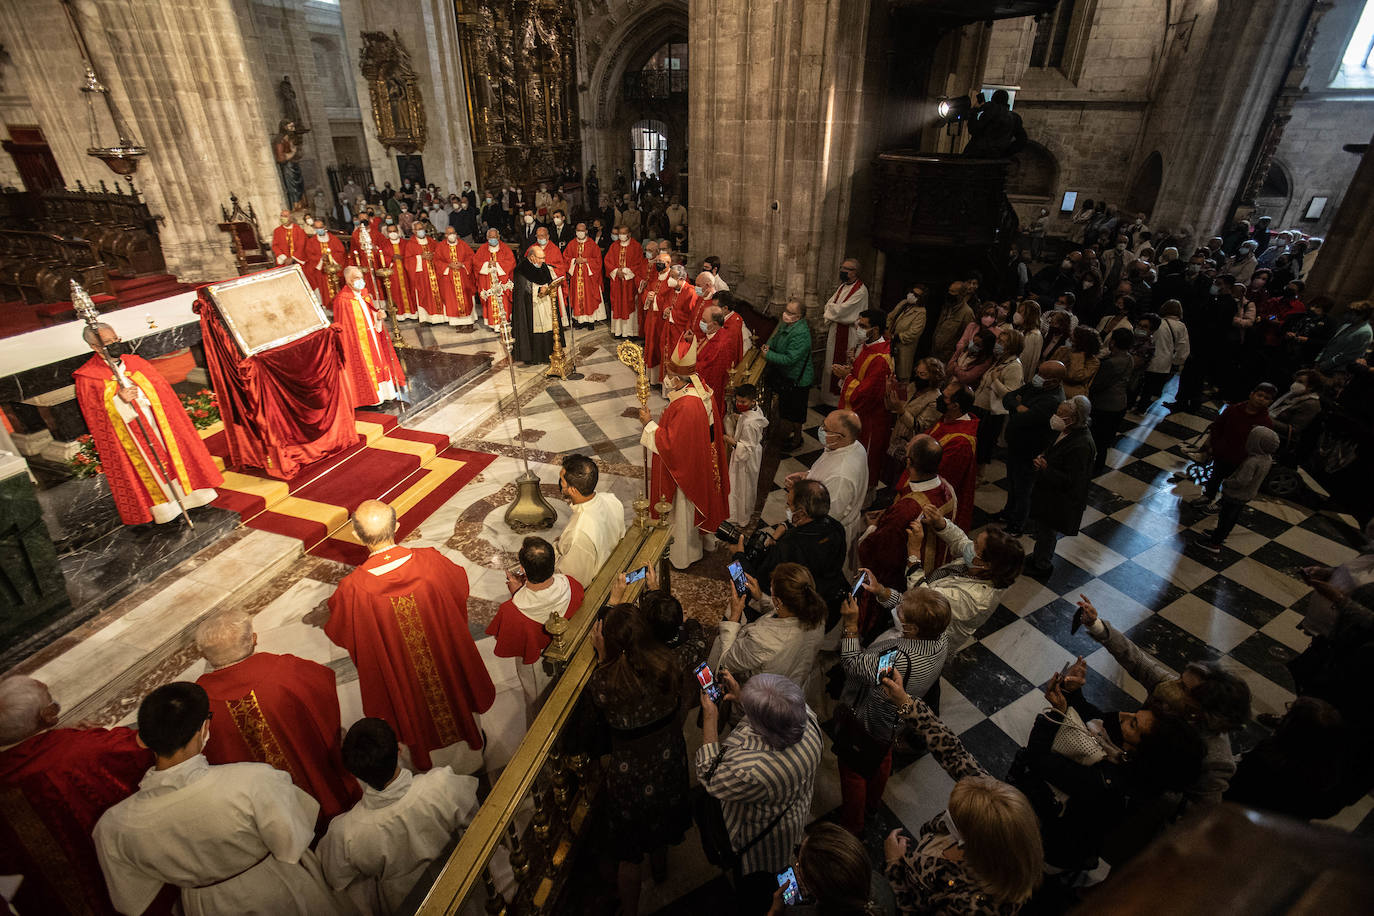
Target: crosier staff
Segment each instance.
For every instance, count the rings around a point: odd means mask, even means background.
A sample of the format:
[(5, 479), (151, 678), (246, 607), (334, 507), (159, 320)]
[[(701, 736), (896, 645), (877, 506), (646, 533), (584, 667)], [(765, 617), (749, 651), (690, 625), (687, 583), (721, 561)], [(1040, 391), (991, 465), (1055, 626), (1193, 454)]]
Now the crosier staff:
[[(76, 314), (86, 322), (89, 334), (88, 341), (111, 371), (120, 391), (132, 387), (121, 362), (110, 355), (100, 335), (99, 313), (89, 295), (76, 280), (71, 280), (72, 300)], [(189, 527), (195, 529), (177, 482), (169, 473), (157, 451), (154, 438), (137, 404), (130, 403), (136, 426), (143, 439), (143, 445), (164, 486), (172, 495)]]

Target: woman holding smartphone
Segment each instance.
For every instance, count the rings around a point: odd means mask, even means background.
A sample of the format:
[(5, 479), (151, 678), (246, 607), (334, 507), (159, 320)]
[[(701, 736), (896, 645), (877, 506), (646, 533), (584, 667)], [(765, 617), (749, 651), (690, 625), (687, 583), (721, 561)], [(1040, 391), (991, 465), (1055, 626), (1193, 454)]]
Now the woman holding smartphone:
[[(748, 590), (744, 596), (732, 588), (729, 612), (721, 622), (710, 664), (715, 671), (728, 670), (741, 682), (754, 674), (765, 673), (779, 674), (792, 680), (805, 690), (815, 668), (816, 656), (823, 636), (827, 609), (809, 569), (797, 563), (782, 563), (775, 568), (770, 579), (771, 596), (762, 596), (757, 580), (747, 576)], [(750, 593), (768, 610), (765, 614), (752, 622), (743, 622), (743, 610)]]
[(866, 816), (877, 812), (892, 767), (892, 748), (900, 718), (898, 705), (891, 702), (879, 684), (883, 674), (897, 676), (910, 696), (923, 697), (939, 677), (949, 648), (944, 634), (951, 620), (951, 605), (944, 595), (932, 589), (917, 589), (906, 594), (893, 613), (895, 628), (880, 636), (866, 651), (861, 648), (858, 632), (859, 605), (851, 596), (842, 606), (843, 635), (841, 641), (841, 661), (846, 677), (843, 699), (851, 705), (855, 717), (871, 737), (888, 742), (890, 749), (874, 770), (868, 771), (856, 761), (839, 758), (839, 771), (842, 794), (840, 824), (854, 835), (862, 838)]

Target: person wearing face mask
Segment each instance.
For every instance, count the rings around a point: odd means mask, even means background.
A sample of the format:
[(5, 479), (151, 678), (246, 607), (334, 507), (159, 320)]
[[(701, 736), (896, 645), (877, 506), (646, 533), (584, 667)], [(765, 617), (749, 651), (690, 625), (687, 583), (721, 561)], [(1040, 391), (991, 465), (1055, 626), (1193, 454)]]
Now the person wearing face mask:
[(589, 326), (606, 318), (606, 307), (603, 295), (603, 253), (596, 240), (589, 232), (587, 222), (577, 222), (573, 237), (568, 243), (563, 253), (567, 263), (568, 293), (573, 320), (580, 326)]
[[(960, 501), (953, 486), (940, 474), (945, 449), (936, 438), (927, 434), (919, 434), (909, 442), (906, 457), (906, 472), (898, 483), (896, 495), (891, 505), (882, 511), (857, 540), (857, 565), (868, 573), (867, 586), (870, 592), (882, 586), (902, 591), (905, 585), (904, 573), (909, 564), (908, 536), (911, 528), (922, 524), (922, 513), (928, 507), (942, 518), (953, 517)], [(931, 571), (945, 563), (946, 547), (934, 537), (925, 540), (916, 563)], [(886, 628), (887, 623), (874, 607), (865, 604), (860, 631), (866, 638)]]
[(849, 410), (836, 409), (827, 414), (818, 433), (825, 450), (808, 471), (796, 471), (785, 478), (785, 486), (791, 488), (800, 480), (808, 479), (823, 483), (828, 494), (829, 514), (842, 525), (850, 542), (856, 539), (863, 530), (862, 509), (868, 488), (868, 460), (862, 444), (857, 441), (862, 431), (858, 415)]
[(1312, 365), (1333, 331), (1329, 311), (1333, 303), (1327, 297), (1317, 296), (1308, 304), (1306, 310), (1290, 319), (1284, 326), (1286, 360), (1290, 366), (1301, 366)]
[(490, 229), (497, 229), (498, 233), (506, 229), (506, 214), (496, 194), (489, 189), (485, 194), (480, 207), (480, 228), (484, 231)]
[(689, 333), (698, 341), (697, 364), (697, 374), (711, 392), (714, 407), (720, 417), (725, 417), (726, 391), (735, 365), (734, 354), (736, 347), (733, 338), (724, 328), (724, 310), (719, 306), (709, 302), (697, 310), (697, 324)]
[[(526, 365), (539, 365), (548, 361), (553, 350), (554, 334), (562, 334), (563, 309), (559, 305), (562, 293), (561, 278), (545, 261), (545, 249), (554, 250), (552, 245), (542, 247), (536, 244), (530, 248), (515, 271), (511, 321), (513, 340), (511, 358)], [(557, 321), (553, 312), (557, 306)]]
[(314, 220), (312, 233), (305, 240), (303, 269), (308, 283), (315, 291), (322, 307), (331, 302), (338, 289), (340, 272), (347, 262), (346, 256), (342, 242), (327, 229), (322, 221)]
[(894, 375), (897, 380), (905, 382), (911, 378), (917, 347), (926, 327), (925, 287), (917, 283), (889, 314), (886, 326), (886, 334), (893, 348)]
[(698, 300), (693, 286), (687, 278), (685, 265), (673, 264), (670, 268), (667, 282), (668, 294), (662, 309), (661, 336), (661, 352), (665, 354), (673, 352), (683, 335), (693, 327), (693, 321), (699, 321)]
[(842, 381), (847, 371), (850, 353), (855, 343), (851, 338), (853, 325), (857, 323), (860, 314), (869, 308), (869, 296), (867, 288), (859, 277), (860, 265), (856, 259), (848, 258), (841, 263), (839, 273), (840, 285), (824, 305), (823, 316), (828, 337), (822, 360), (823, 369), (820, 381), (821, 402), (831, 406), (839, 405)]
[(1004, 396), (1003, 402), (1009, 413), (1005, 426), (1008, 493), (1006, 507), (992, 518), (1005, 523), (1009, 532), (1019, 535), (1026, 523), (1035, 477), (1034, 458), (1048, 446), (1054, 433), (1048, 422), (1064, 400), (1062, 382), (1066, 372), (1064, 364), (1056, 360), (1045, 360), (1028, 383)]
[(515, 244), (517, 250), (527, 250), (529, 246), (535, 243), (539, 229), (543, 225), (537, 221), (532, 210), (524, 209), (519, 213), (519, 220), (514, 228)]
[(1233, 257), (1228, 259), (1224, 267), (1225, 272), (1231, 275), (1238, 284), (1248, 284), (1258, 264), (1255, 254), (1257, 243), (1253, 240), (1248, 240), (1240, 245), (1238, 253)]
[(443, 239), (436, 244), (434, 264), (438, 275), (439, 301), (442, 306), (441, 316), (450, 325), (465, 330), (475, 329), (473, 302), (474, 289), (471, 271), (474, 250), (460, 237), (458, 230), (450, 226), (446, 231)]
[(445, 321), (437, 267), (435, 262), (436, 244), (430, 236), (431, 227), (425, 221), (414, 221), (413, 234), (402, 246), (403, 266), (415, 306), (415, 312), (399, 317), (416, 318), (425, 323), (437, 323)]
[(1055, 545), (1060, 535), (1077, 535), (1086, 505), (1092, 469), (1096, 460), (1096, 448), (1089, 429), (1091, 403), (1086, 396), (1079, 395), (1060, 404), (1048, 425), (1056, 436), (1046, 449), (1032, 461), (1037, 475), (1031, 495), (1030, 519), (1033, 524), (1035, 547), (1026, 566), (1026, 573), (1043, 581), (1052, 574)]
[(139, 784), (139, 792), (108, 809), (95, 825), (92, 836), (115, 910), (125, 913), (142, 913), (168, 883), (179, 886), (181, 906), (187, 912), (267, 912), (285, 914), (351, 912), (353, 907), (328, 886), (315, 853), (310, 848), (320, 804), (292, 783), (289, 773), (259, 762), (211, 766), (202, 752), (211, 734), (210, 705), (204, 688), (181, 680), (157, 688), (144, 698), (138, 709), (138, 740), (153, 751), (155, 762)]
[(361, 257), (361, 249), (363, 248), (362, 237), (366, 235), (371, 246), (375, 249), (381, 246), (382, 237), (379, 233), (375, 232), (365, 214), (359, 214), (354, 218), (354, 228), (351, 234), (348, 252), (348, 263), (357, 263)]
[(685, 335), (666, 363), (664, 385), (669, 403), (657, 423), (644, 406), (638, 415), (644, 427), (640, 444), (652, 454), (651, 491), (652, 502), (667, 501), (673, 505), (669, 559), (675, 569), (685, 569), (703, 556), (702, 532), (714, 533), (728, 515), (729, 483), (723, 419), (715, 410), (711, 393), (697, 373), (697, 340)]
[(638, 287), (641, 279), (647, 279), (647, 268), (642, 247), (631, 236), (628, 226), (621, 222), (615, 228), (614, 240), (603, 261), (609, 281), (609, 293), (611, 309), (611, 329), (614, 336), (621, 338), (638, 336), (640, 329), (637, 306)]
[(970, 323), (975, 323), (974, 310), (968, 303), (966, 283), (957, 281), (949, 284), (945, 302), (934, 330), (931, 346), (931, 355), (947, 363), (953, 358), (962, 334)]
[(539, 247), (543, 253), (545, 261), (554, 272), (556, 276), (566, 276), (566, 260), (561, 250), (553, 242), (547, 226), (539, 226), (536, 231), (534, 245)]
[(869, 480), (879, 480), (884, 450), (890, 435), (892, 417), (885, 404), (888, 380), (892, 374), (891, 347), (881, 334), (886, 321), (884, 313), (876, 309), (868, 309), (860, 313), (855, 326), (860, 342), (848, 365), (832, 365), (832, 372), (842, 379), (839, 409), (851, 409), (859, 415), (862, 425), (861, 441), (869, 461)]
[[(673, 290), (670, 286), (671, 255), (667, 252), (655, 253), (649, 262), (646, 276), (647, 282), (639, 298), (639, 310), (643, 340), (644, 365), (648, 371), (651, 383), (657, 384), (660, 379), (660, 368), (664, 355), (662, 347), (664, 341), (663, 330), (663, 311)], [(699, 352), (699, 363), (705, 355)], [(712, 379), (706, 379), (708, 384), (712, 384)]]
[(502, 241), (498, 230), (494, 227), (487, 230), (487, 243), (474, 254), (472, 264), (478, 296), (482, 304), (483, 319), (490, 328), (498, 328), (501, 323), (510, 321), (514, 287), (513, 276), (516, 267), (514, 251)]
[[(14, 811), (23, 811), (32, 824), (28, 830), (7, 821), (7, 864), (25, 877), (12, 904), (32, 913), (113, 912), (90, 834), (100, 816), (110, 807), (137, 792), (140, 781), (155, 761), (152, 752), (139, 743), (136, 730), (128, 727), (100, 728), (56, 728), (61, 706), (54, 701), (46, 683), (23, 676), (11, 676), (0, 681), (0, 753), (0, 783)], [(61, 849), (54, 848), (49, 837), (64, 837)]]
[(777, 394), (779, 424), (784, 435), (780, 447), (785, 451), (795, 450), (802, 442), (801, 428), (806, 418), (809, 389), (814, 381), (814, 366), (811, 356), (811, 335), (809, 326), (802, 318), (802, 303), (797, 297), (791, 297), (786, 303), (778, 325), (760, 350), (766, 360), (767, 388)]
[(343, 384), (352, 408), (365, 407), (396, 399), (406, 384), (405, 374), (385, 324), (385, 310), (374, 303), (361, 269), (350, 265), (343, 272), (344, 285), (333, 301), (333, 325), (339, 336), (343, 353)]
[(889, 485), (893, 485), (905, 469), (907, 445), (915, 435), (926, 432), (938, 422), (942, 415), (939, 404), (945, 379), (944, 366), (939, 360), (928, 357), (919, 361), (914, 369), (911, 382), (906, 386), (890, 384), (887, 401), (888, 408), (895, 416), (892, 434), (888, 445), (883, 482)]
[(402, 204), (400, 211), (396, 217), (397, 223), (401, 230), (403, 235), (409, 238), (412, 234), (416, 216), (411, 210), (410, 204)]
[[(940, 476), (952, 487), (958, 498), (957, 511), (953, 517), (964, 528), (972, 528), (975, 493), (977, 486), (977, 440), (982, 421), (974, 412), (975, 394), (956, 379), (947, 378), (940, 396), (935, 403), (941, 417), (930, 430), (930, 434), (941, 445), (943, 452), (939, 468)], [(898, 487), (902, 486), (904, 481), (899, 480)]]
[(549, 235), (551, 240), (562, 252), (574, 238), (574, 229), (568, 222), (565, 209), (559, 208), (553, 211), (549, 229)]
[(275, 263), (279, 267), (295, 264), (304, 265), (304, 250), (307, 239), (305, 231), (300, 224), (293, 221), (289, 210), (282, 210), (280, 214), (280, 225), (274, 228), (271, 245)]
[(751, 520), (757, 498), (763, 439), (769, 422), (758, 406), (758, 392), (754, 385), (745, 382), (735, 389), (733, 432), (726, 436), (727, 447), (731, 449), (729, 463), (730, 493), (730, 509), (729, 520), (743, 527)]
[(472, 245), (477, 237), (477, 218), (478, 214), (476, 204), (466, 196), (455, 197), (453, 204), (453, 208), (448, 215), (447, 228), (453, 229), (465, 244)]

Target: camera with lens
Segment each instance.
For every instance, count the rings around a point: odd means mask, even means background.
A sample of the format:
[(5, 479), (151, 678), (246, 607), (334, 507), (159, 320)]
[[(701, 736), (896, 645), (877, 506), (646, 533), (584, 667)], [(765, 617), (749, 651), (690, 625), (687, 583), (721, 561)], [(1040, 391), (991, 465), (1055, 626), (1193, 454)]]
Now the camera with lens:
[[(771, 530), (761, 525), (744, 540), (742, 557), (745, 562), (751, 562), (759, 560), (772, 544), (773, 540)], [(728, 521), (721, 523), (715, 533), (717, 538), (730, 544), (738, 544), (743, 534), (743, 530), (740, 526)]]

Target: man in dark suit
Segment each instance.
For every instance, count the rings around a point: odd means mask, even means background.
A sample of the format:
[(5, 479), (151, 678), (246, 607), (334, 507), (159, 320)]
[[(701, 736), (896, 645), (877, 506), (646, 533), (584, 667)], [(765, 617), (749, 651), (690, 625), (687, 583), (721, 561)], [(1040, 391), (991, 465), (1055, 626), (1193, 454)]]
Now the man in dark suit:
[(1078, 533), (1087, 501), (1096, 455), (1096, 447), (1088, 428), (1092, 405), (1087, 397), (1080, 395), (1061, 403), (1050, 421), (1050, 427), (1058, 434), (1044, 452), (1033, 460), (1036, 476), (1032, 492), (1030, 517), (1036, 544), (1024, 570), (1034, 578), (1047, 579), (1053, 571), (1053, 558), (1058, 537), (1062, 534), (1072, 536)]
[(1005, 158), (1018, 152), (1027, 144), (1027, 137), (1020, 116), (1010, 109), (1010, 98), (1006, 90), (995, 90), (989, 102), (980, 104), (976, 95), (973, 104), (973, 112), (967, 121), (970, 139), (964, 150), (964, 156), (979, 158)]

